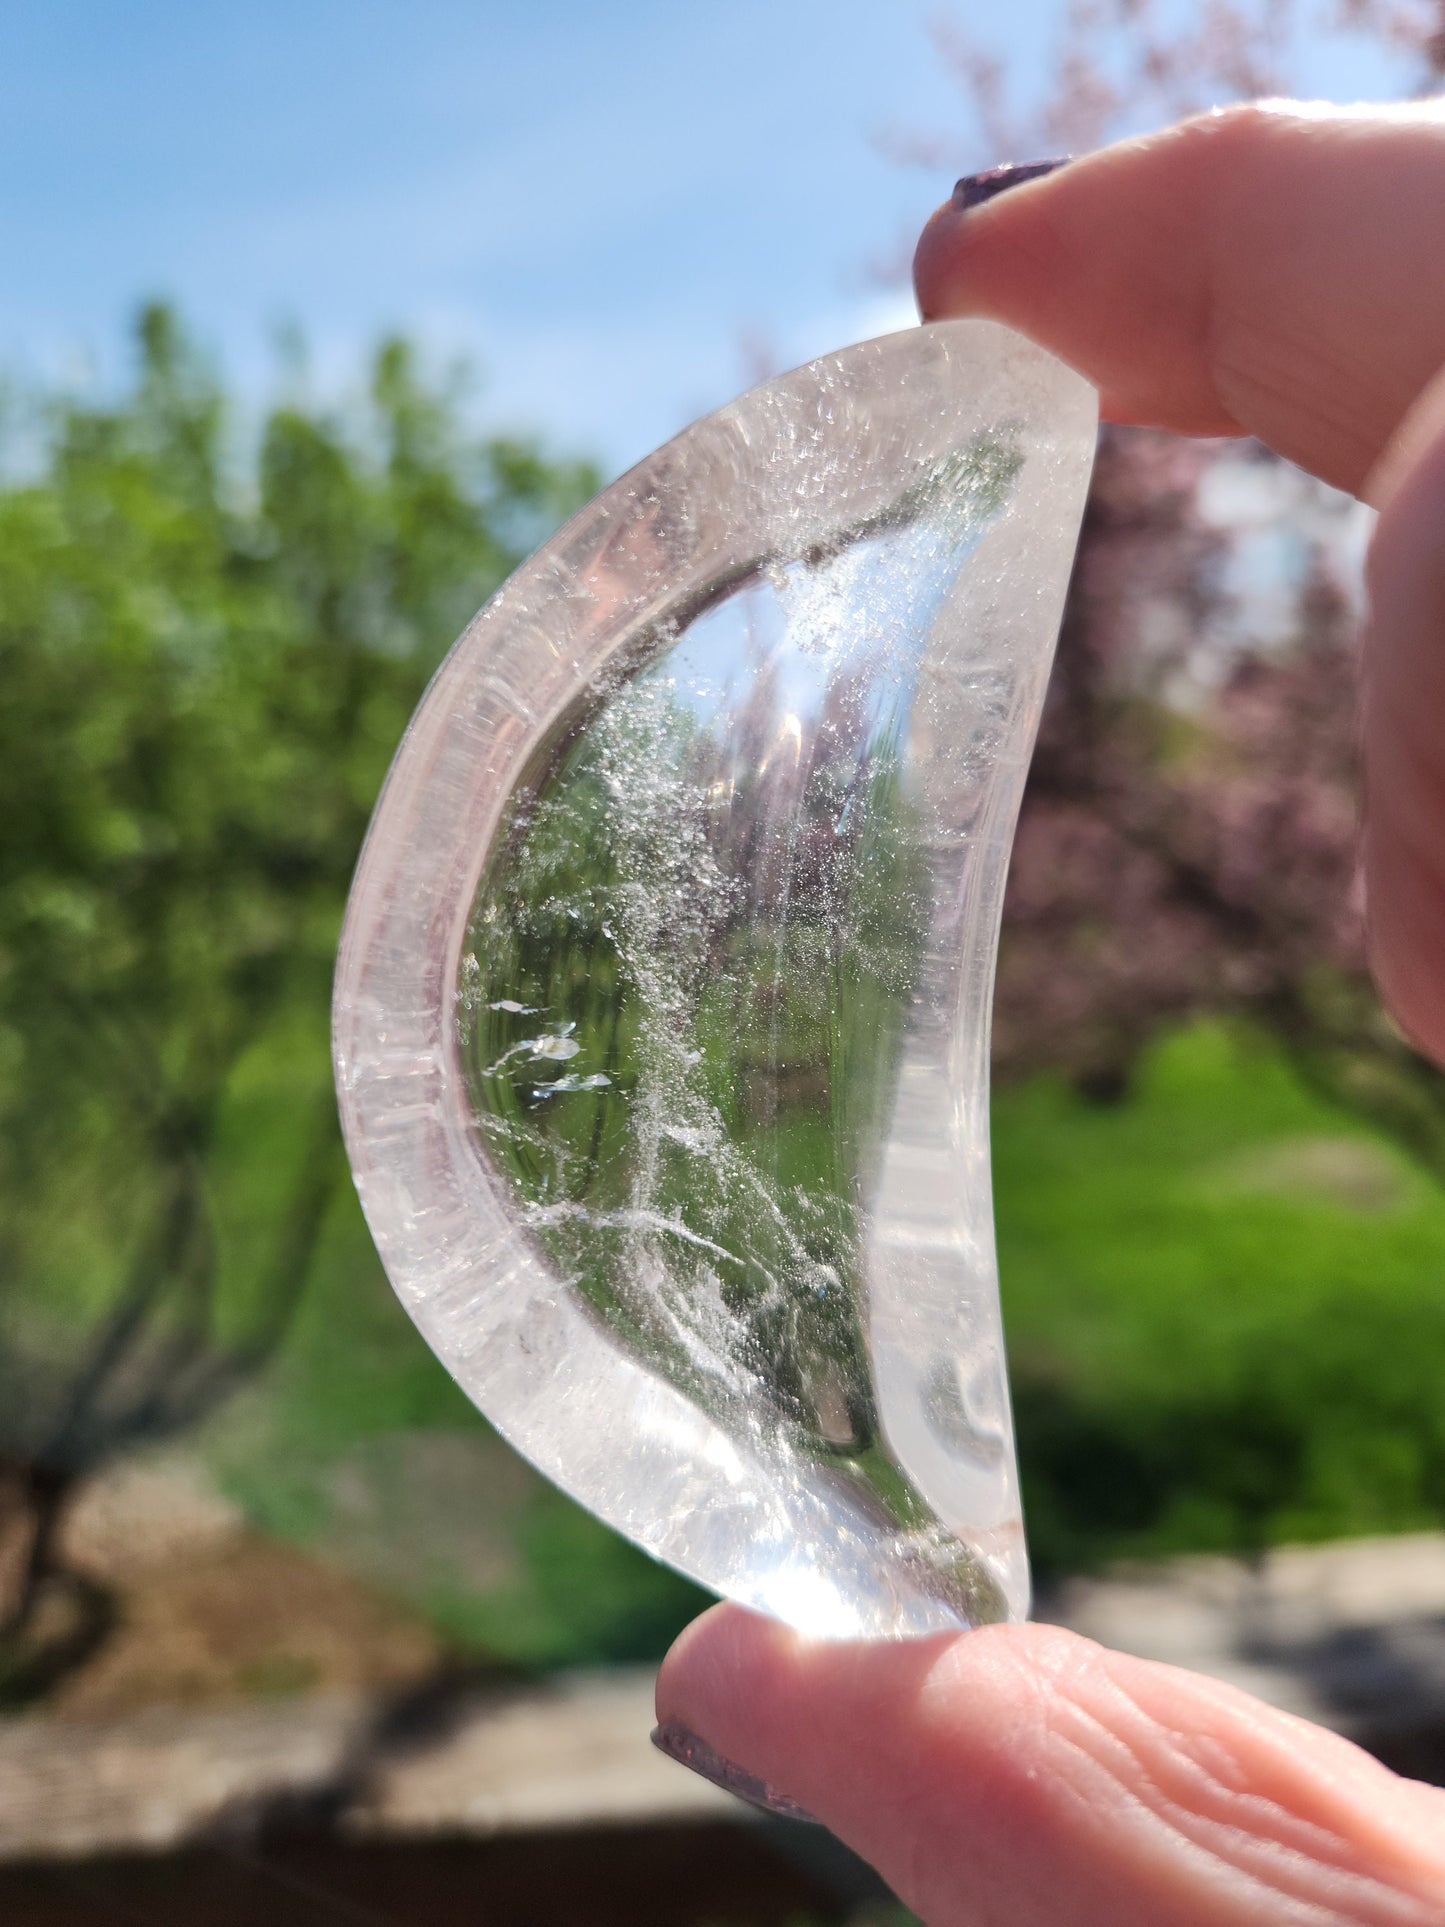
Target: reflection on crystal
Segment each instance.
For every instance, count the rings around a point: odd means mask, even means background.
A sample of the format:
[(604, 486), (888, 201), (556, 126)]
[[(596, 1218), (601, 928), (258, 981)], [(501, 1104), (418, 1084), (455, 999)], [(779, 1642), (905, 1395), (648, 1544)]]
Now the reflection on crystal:
[[(725, 1423), (776, 1432), (776, 1447), (851, 1464), (902, 1524), (919, 1513), (916, 1495), (866, 1468), (878, 1435), (865, 1346), (867, 1226), (908, 1013), (920, 986), (929, 927), (931, 823), (905, 770), (910, 721), (937, 604), (973, 539), (1007, 501), (1021, 458), (1007, 437), (989, 437), (946, 465), (885, 528), (745, 579), (674, 637), (656, 664), (610, 691), (604, 684), (535, 790), (516, 799), (479, 897), (463, 959), (462, 1045), (479, 1124), (559, 1270), (631, 1344)], [(590, 1074), (537, 1083), (537, 1060), (580, 1057)], [(547, 1035), (516, 1038), (536, 1011), (553, 1020)]]
[[(600, 500), (594, 526), (564, 532), (539, 583), (568, 613), (575, 670), (535, 715), (521, 658), (509, 670), (532, 739), (473, 782), (495, 796), (473, 886), (459, 903), (447, 1101), (464, 1120), (476, 1215), (496, 1214), (508, 1238), (436, 1288), (357, 1175), (391, 1272), (441, 1352), (497, 1423), (559, 1480), (650, 1548), (714, 1586), (821, 1632), (901, 1632), (1022, 1614), (1027, 1585), (993, 1260), (987, 1133), (987, 1026), (999, 893), (1092, 451), (1092, 396), (1041, 353), (984, 324), (948, 324), (830, 358), (689, 431), (712, 459), (689, 464), (687, 436)], [(590, 1355), (590, 1384), (555, 1350), (565, 1326), (570, 1360)], [(587, 1405), (545, 1414), (548, 1355), (554, 1396)], [(344, 956), (337, 1025), (345, 1097)]]

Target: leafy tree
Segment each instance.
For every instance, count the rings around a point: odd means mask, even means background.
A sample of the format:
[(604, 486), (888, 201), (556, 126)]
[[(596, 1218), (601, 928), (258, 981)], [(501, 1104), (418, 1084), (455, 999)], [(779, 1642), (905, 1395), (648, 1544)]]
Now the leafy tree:
[[(343, 1170), (325, 1044), (330, 974), (346, 885), (383, 771), (426, 679), (460, 626), (541, 535), (597, 485), (586, 464), (552, 462), (524, 442), (467, 436), (456, 388), (427, 383), (405, 341), (387, 341), (375, 356), (366, 401), (345, 418), (295, 399), (271, 411), (241, 455), (225, 393), (165, 306), (140, 315), (136, 378), (116, 403), (53, 395), (40, 405), (38, 453), (0, 485), (0, 1452), (0, 1679), (19, 1692), (102, 1626), (105, 1602), (57, 1572), (56, 1525), (75, 1483), (118, 1448), (188, 1428), (262, 1365), (283, 1334)], [(272, 1090), (263, 1177), (238, 1196), (233, 1174), (257, 1079)]]

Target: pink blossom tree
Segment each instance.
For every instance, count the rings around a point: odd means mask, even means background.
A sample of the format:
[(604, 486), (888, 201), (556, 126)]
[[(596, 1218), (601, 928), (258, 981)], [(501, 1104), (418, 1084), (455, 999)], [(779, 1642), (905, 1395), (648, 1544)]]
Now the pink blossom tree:
[[(1237, 535), (1203, 506), (1223, 462), (1258, 464), (1283, 497), (1293, 472), (1264, 450), (1106, 427), (1012, 867), (997, 999), (996, 1068), (1005, 1078), (1057, 1067), (1098, 1098), (1122, 1094), (1139, 1053), (1157, 1032), (1202, 1012), (1246, 1021), (1267, 1033), (1314, 1088), (1381, 1127), (1437, 1171), (1445, 1171), (1445, 1079), (1411, 1050), (1383, 1014), (1366, 972), (1355, 856), (1359, 812), (1355, 744), (1356, 594), (1329, 516), (1298, 540), (1287, 581), (1288, 619), (1264, 634), (1255, 607), (1230, 579)], [(1007, 63), (943, 21), (933, 27), (940, 56), (959, 82), (980, 163), (1087, 146), (1229, 100), (1308, 89), (1310, 48), (1327, 39), (1368, 51), (1401, 92), (1432, 88), (1445, 72), (1445, 8), (1435, 0), (1350, 0), (1316, 9), (1286, 0), (1207, 4), (1181, 26), (1148, 0), (1067, 0), (1043, 89), (1022, 103)], [(958, 145), (889, 142), (902, 159), (937, 167)]]

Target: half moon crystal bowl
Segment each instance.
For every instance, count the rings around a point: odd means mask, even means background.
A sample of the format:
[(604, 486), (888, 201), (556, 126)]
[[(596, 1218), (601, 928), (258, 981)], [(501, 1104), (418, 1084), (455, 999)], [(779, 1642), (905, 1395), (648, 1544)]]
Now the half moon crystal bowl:
[(954, 321), (857, 345), (755, 389), (687, 430), (597, 497), (512, 577), (465, 631), (432, 683), (395, 758), (356, 873), (338, 963), (333, 1034), (342, 1119), (362, 1205), (394, 1287), (434, 1350), (499, 1432), (563, 1488), (650, 1552), (718, 1591), (820, 1635), (893, 1636), (1025, 1615), (1028, 1579), (997, 1293), (988, 1140), (988, 1028), (1003, 881), (1086, 491), (1097, 421), (1092, 389), (1044, 352), (993, 324)]

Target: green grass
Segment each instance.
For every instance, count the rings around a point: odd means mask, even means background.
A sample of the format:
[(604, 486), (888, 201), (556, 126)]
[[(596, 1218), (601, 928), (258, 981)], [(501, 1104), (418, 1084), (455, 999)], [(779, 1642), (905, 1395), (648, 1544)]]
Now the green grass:
[(1378, 1139), (1310, 1096), (1276, 1058), (1220, 1030), (1202, 1027), (1172, 1038), (1154, 1052), (1130, 1101), (1101, 1109), (1048, 1082), (1002, 1094), (995, 1104), (995, 1171), (1003, 1290), (1032, 1545), (1041, 1566), (1078, 1565), (1116, 1554), (1231, 1547), (1439, 1524), (1445, 1507), (1445, 1192)]
[[(1266, 1050), (1203, 1026), (1167, 1040), (1150, 1058), (1129, 1101), (1102, 1109), (1047, 1081), (998, 1094), (995, 1105), (995, 1163), (1001, 1267), (1032, 1547), (1045, 1573), (1125, 1554), (1149, 1555), (1439, 1524), (1445, 1503), (1445, 1191), (1370, 1133), (1311, 1097)], [(485, 1428), (413, 1331), (381, 1275), (353, 1200), (339, 1197), (316, 1276), (270, 1383), (243, 1425), (222, 1426), (215, 1449), (229, 1488), (267, 1529), (327, 1546), (339, 1476), (368, 1442), (382, 1455), (418, 1432), (485, 1434)], [(697, 1608), (703, 1595), (619, 1540), (542, 1482), (525, 1480), (505, 1498), (484, 1478), (469, 1503), (494, 1510), (512, 1555), (506, 1578), (479, 1589), (448, 1556), (446, 1520), (438, 1522), (436, 1556), (407, 1566), (393, 1582), (462, 1645), (509, 1664), (532, 1667), (650, 1657)]]

